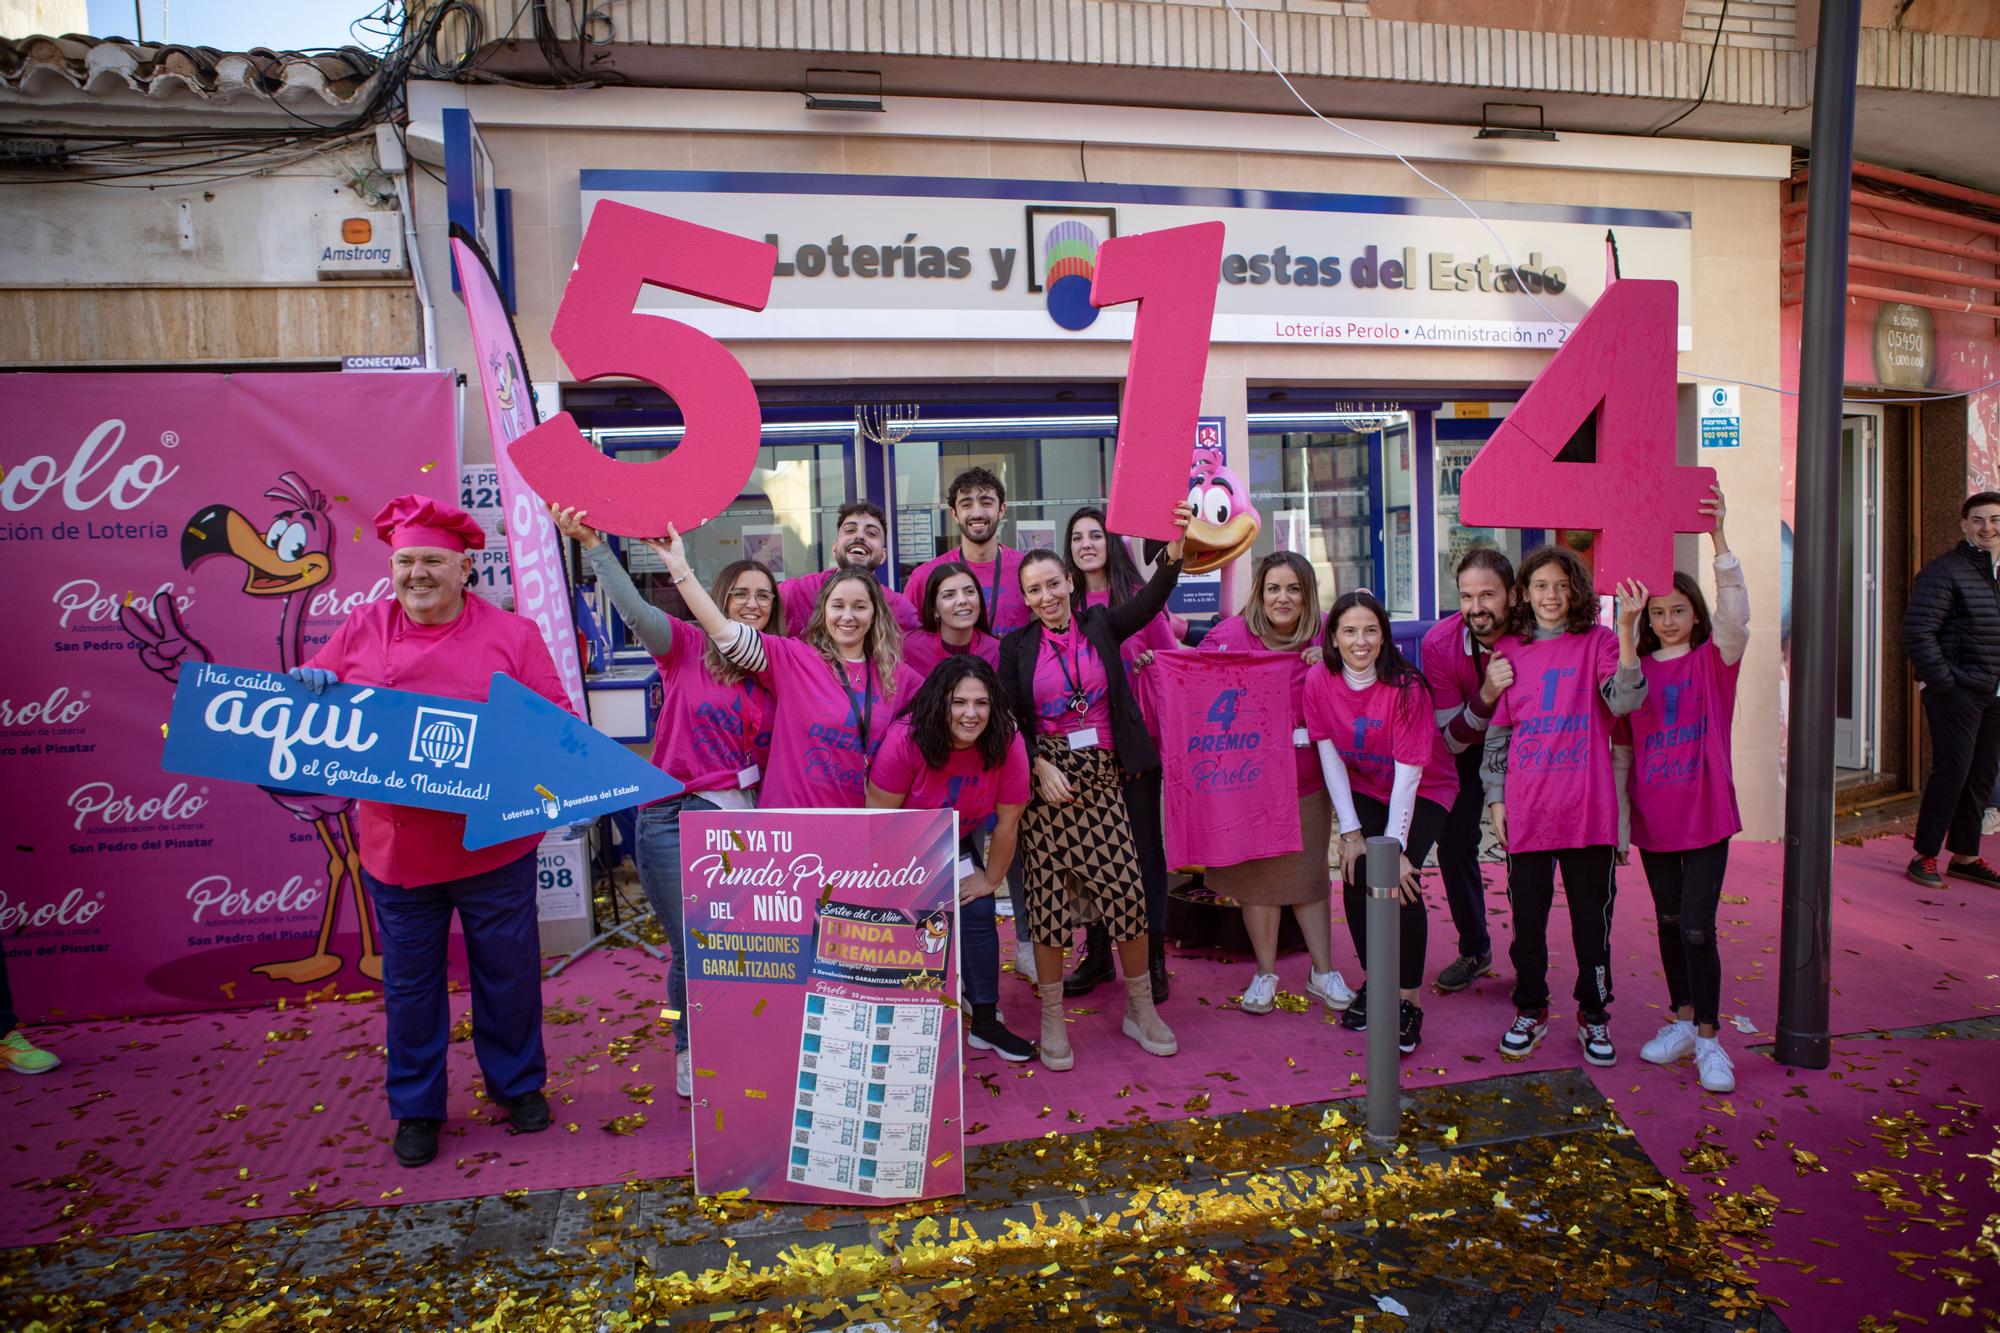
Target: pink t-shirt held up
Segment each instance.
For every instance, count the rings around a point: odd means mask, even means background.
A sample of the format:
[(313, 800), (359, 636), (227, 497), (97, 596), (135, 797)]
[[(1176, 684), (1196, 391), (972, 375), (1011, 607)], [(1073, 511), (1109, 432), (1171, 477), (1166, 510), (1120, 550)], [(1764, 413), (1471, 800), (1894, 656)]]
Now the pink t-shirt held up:
[(1613, 718), (1598, 689), (1617, 670), (1618, 650), (1615, 632), (1599, 624), (1582, 633), (1525, 643), (1509, 635), (1494, 650), (1512, 662), (1515, 680), (1497, 702), (1491, 725), (1511, 727), (1505, 791), (1509, 851), (1524, 852), (1618, 844), (1618, 805), (1610, 752)]
[(922, 683), (915, 673), (899, 663), (893, 698), (887, 697), (869, 662), (829, 663), (816, 649), (800, 641), (764, 635), (767, 665), (759, 677), (773, 695), (774, 707), (767, 770), (759, 796), (759, 808), (861, 808), (865, 802), (865, 784), (869, 755), (881, 744), (896, 711)]
[(938, 634), (922, 629), (906, 636), (904, 643), (904, 663), (922, 678), (927, 678), (931, 672), (948, 657), (957, 653), (970, 653), (984, 659), (988, 665), (997, 668), (1000, 644), (998, 638), (975, 631), (969, 645), (956, 648), (944, 642)]
[(1642, 705), (1630, 715), (1633, 762), (1629, 784), (1632, 845), (1646, 851), (1677, 852), (1708, 846), (1733, 836), (1743, 829), (1734, 790), (1730, 755), (1734, 708), (1741, 663), (1725, 663), (1712, 640), (1677, 658), (1662, 662), (1652, 655), (1640, 658), (1648, 689)]
[[(1106, 669), (1096, 650), (1075, 621), (1064, 635), (1043, 630), (1033, 679), (1035, 707), (1040, 735), (1063, 735), (1096, 728), (1096, 748), (1113, 749)], [(1073, 694), (1081, 688), (1087, 705), (1080, 714), (1073, 706)]]
[[(792, 638), (800, 637), (809, 623), (824, 585), (836, 570), (828, 570), (782, 580), (777, 591), (784, 611), (786, 628)], [(906, 634), (919, 629), (921, 623), (914, 605), (900, 592), (884, 587), (883, 592), (898, 627)]]
[[(360, 606), (305, 665), (331, 670), (342, 683), (376, 686), (483, 702), (488, 699), (494, 672), (506, 674), (569, 713), (574, 711), (536, 624), (475, 596), (466, 596), (461, 614), (446, 625), (423, 625), (410, 620), (393, 598)], [(473, 851), (463, 847), (465, 816), (441, 811), (360, 801), (357, 812), (360, 859), (370, 875), (386, 885), (419, 887), (491, 871), (518, 859), (539, 844), (539, 833)]]
[(1303, 849), (1295, 766), (1284, 761), (1293, 748), (1293, 708), (1287, 693), (1290, 670), (1284, 654), (1216, 652), (1172, 653), (1155, 660), (1161, 709), (1165, 848), (1171, 865), (1237, 865), (1298, 852)]
[(1029, 799), (1029, 765), (1026, 751), (1019, 744), (1009, 744), (1004, 762), (996, 768), (986, 769), (977, 747), (950, 750), (944, 766), (931, 769), (917, 746), (907, 717), (896, 722), (872, 761), (869, 780), (881, 790), (906, 797), (905, 809), (955, 809), (959, 816), (959, 834), (962, 839), (985, 825), (1000, 805), (1025, 805)]
[(933, 571), (940, 566), (956, 562), (966, 562), (979, 586), (992, 632), (998, 637), (1030, 623), (1033, 618), (1021, 595), (1019, 577), (1023, 554), (1020, 550), (1001, 545), (996, 561), (979, 563), (964, 560), (960, 549), (953, 549), (918, 566), (905, 581), (905, 592), (912, 605), (920, 604), (925, 596), (926, 582)]
[(1331, 740), (1344, 762), (1352, 790), (1386, 804), (1392, 795), (1396, 763), (1410, 764), (1423, 769), (1416, 794), (1449, 809), (1459, 790), (1458, 770), (1437, 729), (1430, 691), (1414, 679), (1400, 687), (1377, 680), (1359, 690), (1352, 688), (1338, 670), (1328, 671), (1323, 665), (1312, 670), (1305, 686), (1305, 720), (1311, 741)]
[(769, 690), (749, 676), (731, 684), (722, 684), (709, 673), (705, 661), (706, 636), (697, 626), (677, 621), (667, 654), (656, 657), (663, 683), (663, 700), (652, 754), (653, 764), (682, 782), (688, 792), (730, 790), (743, 786), (745, 771), (753, 766), (761, 772), (767, 764), (774, 704)]
[[(1239, 613), (1221, 620), (1202, 639), (1198, 647), (1201, 651), (1271, 652)], [(1307, 725), (1304, 709), (1306, 681), (1314, 669), (1306, 664), (1300, 652), (1286, 652), (1291, 664), (1290, 685), (1292, 726), (1294, 730)], [(1295, 781), (1300, 792), (1318, 791), (1324, 784), (1313, 747), (1294, 745)]]

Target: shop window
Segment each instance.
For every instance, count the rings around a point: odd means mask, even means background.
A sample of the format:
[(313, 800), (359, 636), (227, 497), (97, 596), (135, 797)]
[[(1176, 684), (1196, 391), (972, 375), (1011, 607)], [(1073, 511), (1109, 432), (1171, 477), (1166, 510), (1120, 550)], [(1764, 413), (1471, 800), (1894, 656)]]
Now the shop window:
[(966, 468), (983, 467), (998, 476), (1007, 491), (1007, 509), (1000, 535), (1003, 544), (1024, 549), (1040, 546), (1059, 550), (1069, 518), (1079, 507), (1106, 504), (1113, 437), (1107, 434), (1006, 437), (927, 438), (921, 428), (889, 448), (893, 479), (896, 563), (898, 587), (917, 566), (957, 546), (959, 536), (944, 499), (951, 480)]
[(1435, 487), (1438, 538), (1436, 552), (1437, 605), (1441, 617), (1457, 608), (1456, 569), (1468, 551), (1481, 547), (1500, 550), (1518, 568), (1523, 552), (1523, 532), (1517, 529), (1468, 526), (1459, 521), (1460, 481), (1464, 472), (1499, 423), (1496, 419), (1463, 421), (1439, 419), (1434, 449)]
[(1413, 618), (1417, 615), (1414, 442), (1408, 414), (1390, 413), (1374, 418), (1328, 423), (1328, 429), (1269, 430), (1253, 417), (1250, 456), (1250, 493), (1264, 521), (1253, 552), (1258, 558), (1280, 548), (1304, 554), (1315, 570), (1323, 608), (1343, 593), (1365, 586), (1376, 594), (1395, 618)]

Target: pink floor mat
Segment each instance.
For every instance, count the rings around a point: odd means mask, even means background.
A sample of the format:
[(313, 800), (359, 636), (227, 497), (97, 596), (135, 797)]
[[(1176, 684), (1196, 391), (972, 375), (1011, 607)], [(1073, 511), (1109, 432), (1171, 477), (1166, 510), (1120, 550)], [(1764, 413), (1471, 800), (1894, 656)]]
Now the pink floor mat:
[(1980, 1229), (2000, 1218), (2000, 1139), (1994, 1112), (2000, 1109), (2000, 1042), (1842, 1039), (1827, 1071), (1792, 1070), (1761, 1054), (1735, 1053), (1737, 1090), (1726, 1097), (1702, 1093), (1688, 1064), (1661, 1069), (1630, 1058), (1618, 1067), (1588, 1072), (1637, 1133), (1639, 1143), (1665, 1174), (1683, 1181), (1703, 1216), (1741, 1210), (1744, 1195), (1771, 1217), (1761, 1241), (1744, 1246), (1740, 1254), (1789, 1327), (1800, 1330), (1854, 1328), (1867, 1315), (1905, 1327), (1989, 1327), (2000, 1299), (1992, 1252), (1980, 1250)]
[[(36, 1032), (65, 1062), (50, 1075), (0, 1084), (0, 1116), (14, 1133), (0, 1164), (0, 1187), (14, 1204), (0, 1220), (0, 1247), (76, 1234), (116, 1234), (258, 1217), (685, 1174), (689, 1169), (689, 1120), (675, 1095), (663, 965), (632, 949), (591, 956), (545, 987), (554, 1129), (535, 1138), (512, 1137), (475, 1094), (477, 1073), (468, 1039), (453, 1043), (451, 1116), (437, 1163), (411, 1172), (394, 1164), (382, 1091), (382, 1017), (372, 1000), (70, 1025)], [(968, 1051), (967, 1141), (979, 1145), (1123, 1123), (1315, 1101), (1361, 1092), (1366, 1039), (1335, 1026), (1320, 1011), (1244, 1015), (1231, 1003), (1253, 971), (1247, 960), (1184, 952), (1173, 960), (1173, 997), (1162, 1010), (1182, 1048), (1175, 1059), (1149, 1057), (1119, 1031), (1123, 994), (1114, 982), (1070, 1005), (1076, 1069), (1061, 1074)], [(2000, 892), (1970, 886), (1923, 892), (1901, 879), (1906, 843), (1836, 848), (1834, 1031), (1896, 1028), (2000, 1012), (2000, 986), (1990, 960), (2000, 955)], [(1495, 866), (1489, 901), (1498, 972), (1457, 996), (1427, 995), (1424, 1046), (1404, 1063), (1404, 1081), (1416, 1087), (1578, 1064), (1566, 920), (1559, 907), (1552, 932), (1553, 1030), (1531, 1061), (1504, 1062), (1494, 1047), (1512, 1015), (1505, 948), (1511, 926)], [(1718, 934), (1724, 948), (1724, 1011), (1768, 1034), (1775, 1022), (1780, 850), (1771, 844), (1737, 845)], [(1665, 1002), (1648, 895), (1637, 866), (1624, 871), (1614, 933), (1617, 1034), (1629, 1069)], [(1002, 977), (1002, 1012), (1018, 1032), (1037, 1031), (1034, 992), (1010, 972)], [(1449, 917), (1433, 891), (1429, 976), (1454, 952)], [(1280, 962), (1282, 991), (1303, 995), (1307, 960), (1296, 954)], [(1359, 985), (1344, 925), (1335, 924), (1335, 963)], [(463, 1032), (469, 999), (459, 994), (453, 1006)], [(1753, 1040), (1729, 1025), (1731, 1047)]]

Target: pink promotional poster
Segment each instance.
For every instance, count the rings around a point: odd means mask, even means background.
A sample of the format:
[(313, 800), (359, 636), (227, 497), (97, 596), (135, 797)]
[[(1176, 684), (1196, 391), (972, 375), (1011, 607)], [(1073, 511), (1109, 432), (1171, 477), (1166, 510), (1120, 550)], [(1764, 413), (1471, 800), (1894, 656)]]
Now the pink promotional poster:
[(707, 1195), (738, 1192), (763, 1200), (846, 1204), (955, 1195), (964, 1191), (956, 814), (951, 811), (686, 811), (681, 817), (696, 1190)]
[(382, 970), (358, 863), (351, 802), (163, 773), (163, 731), (181, 669), (203, 661), (284, 671), (306, 660), (353, 608), (390, 595), (388, 556), (370, 520), (386, 499), (412, 490), (452, 497), (458, 474), (454, 396), (448, 373), (19, 374), (0, 377), (0, 418), (12, 423), (0, 497), (0, 548), (6, 552), (0, 612), (15, 634), (0, 694), (0, 784), (6, 792), (0, 927), (15, 999), (25, 1021), (196, 1010), (370, 986)]
[(1226, 866), (1301, 850), (1290, 694), (1292, 655), (1260, 652), (1159, 653), (1150, 669), (1160, 723), (1164, 783), (1166, 852), (1170, 865)]

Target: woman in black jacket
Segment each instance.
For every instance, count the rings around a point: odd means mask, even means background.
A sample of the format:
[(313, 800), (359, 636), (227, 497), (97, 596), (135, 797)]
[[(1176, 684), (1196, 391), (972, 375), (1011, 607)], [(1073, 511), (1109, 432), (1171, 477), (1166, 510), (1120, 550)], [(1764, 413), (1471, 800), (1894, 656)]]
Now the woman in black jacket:
[[(1125, 674), (1118, 647), (1162, 611), (1180, 573), (1182, 545), (1179, 539), (1168, 545), (1152, 578), (1138, 595), (1114, 606), (1075, 608), (1071, 580), (1061, 556), (1041, 548), (1027, 553), (1019, 570), (1020, 590), (1036, 621), (1007, 635), (1001, 646), (999, 676), (1033, 762), (1034, 792), (1022, 826), (1024, 878), (1016, 926), (1034, 941), (1042, 1012), (1040, 1059), (1053, 1071), (1074, 1065), (1063, 1022), (1062, 955), (1078, 925), (1070, 898), (1087, 897), (1116, 944), (1128, 998), (1122, 1030), (1150, 1053), (1167, 1057), (1178, 1051), (1174, 1035), (1154, 1010), (1147, 970), (1147, 919), (1144, 893), (1123, 788), (1125, 778), (1159, 767), (1159, 758)], [(1184, 528), (1193, 511), (1186, 503), (1176, 507), (1176, 521)]]

